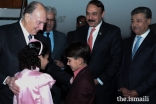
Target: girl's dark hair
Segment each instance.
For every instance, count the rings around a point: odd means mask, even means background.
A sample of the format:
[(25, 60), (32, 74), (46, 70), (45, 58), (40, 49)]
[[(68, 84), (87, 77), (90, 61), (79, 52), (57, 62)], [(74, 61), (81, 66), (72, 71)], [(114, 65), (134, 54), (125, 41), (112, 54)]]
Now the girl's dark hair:
[[(22, 70), (26, 68), (29, 69), (35, 69), (37, 67), (41, 68), (39, 67), (41, 67), (41, 63), (39, 57), (37, 56), (42, 55), (44, 57), (45, 55), (49, 53), (49, 52), (48, 48), (46, 44), (39, 41), (34, 41), (36, 42), (31, 42), (20, 51), (18, 55), (19, 65), (20, 69)], [(43, 48), (40, 47), (44, 46), (43, 47)], [(40, 51), (41, 49), (41, 53)]]

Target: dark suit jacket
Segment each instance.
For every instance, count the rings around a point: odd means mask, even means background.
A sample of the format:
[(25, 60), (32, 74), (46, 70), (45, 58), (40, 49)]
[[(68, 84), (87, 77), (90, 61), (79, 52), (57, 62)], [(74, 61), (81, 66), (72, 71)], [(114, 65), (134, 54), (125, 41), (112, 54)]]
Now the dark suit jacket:
[[(121, 63), (122, 57), (122, 40), (120, 30), (119, 28), (113, 25), (103, 22), (100, 28), (94, 44), (91, 54), (91, 59), (89, 64), (89, 68), (94, 78), (95, 79), (99, 78), (104, 84), (105, 85), (98, 85), (96, 86), (96, 90), (97, 102), (106, 103), (112, 100), (107, 98), (114, 94), (115, 86), (114, 77)], [(80, 27), (76, 32), (77, 40), (78, 41), (87, 42), (87, 36), (89, 27), (88, 25)]]
[[(13, 93), (10, 91), (8, 86), (7, 85), (3, 85), (3, 82), (7, 76), (11, 76), (12, 78), (16, 72), (20, 71), (18, 66), (19, 62), (18, 63), (17, 55), (20, 50), (26, 46), (26, 42), (21, 28), (19, 22), (11, 24), (8, 25), (0, 26), (0, 103), (5, 104), (12, 104), (13, 97)], [(64, 82), (64, 83), (68, 85), (69, 83), (70, 76), (66, 76), (63, 78), (66, 73), (65, 73), (55, 65), (50, 65), (52, 66), (48, 67), (47, 73), (51, 74), (53, 77), (58, 78), (58, 81), (60, 81)], [(46, 43), (47, 42), (46, 38), (44, 38), (42, 34), (37, 34), (38, 38), (37, 38)], [(58, 73), (61, 77), (61, 78), (57, 76)], [(62, 78), (65, 80), (63, 81), (62, 80)], [(68, 82), (66, 82), (67, 81), (68, 79)]]
[(63, 59), (62, 54), (67, 45), (66, 35), (65, 34), (60, 32), (56, 30), (53, 30), (54, 42), (54, 48), (52, 54), (52, 59), (63, 61), (62, 59), (62, 57)]
[(75, 31), (71, 31), (67, 33), (67, 41), (68, 45), (75, 41), (76, 39), (75, 35), (76, 29)]
[(156, 104), (156, 66), (156, 36), (154, 33), (150, 32), (146, 37), (142, 43), (139, 47), (132, 61), (132, 49), (133, 43), (135, 36), (130, 37), (124, 40), (124, 53), (122, 65), (118, 74), (116, 75), (120, 78), (118, 81), (118, 88), (124, 87), (128, 89), (129, 90), (136, 90), (136, 91), (139, 95), (140, 96), (149, 96), (150, 103), (148, 102), (150, 104)]
[(88, 68), (89, 67), (86, 67), (84, 68), (78, 73), (73, 82), (70, 88), (65, 101), (65, 104), (94, 104), (95, 89), (95, 85), (93, 79), (93, 78)]

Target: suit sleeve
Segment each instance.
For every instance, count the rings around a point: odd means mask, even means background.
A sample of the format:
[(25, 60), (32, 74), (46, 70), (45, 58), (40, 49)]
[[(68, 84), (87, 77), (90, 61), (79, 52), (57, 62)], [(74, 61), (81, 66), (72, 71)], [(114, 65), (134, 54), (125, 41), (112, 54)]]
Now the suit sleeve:
[[(111, 44), (109, 57), (110, 57), (107, 67), (107, 68), (104, 73), (101, 73), (98, 78), (104, 83), (104, 85), (108, 83), (109, 83), (110, 79), (111, 81), (112, 79), (115, 75), (117, 71), (118, 70), (120, 65), (121, 65), (122, 57), (122, 42), (121, 33), (119, 28), (115, 28), (113, 32), (110, 34), (113, 34), (113, 36), (111, 40), (111, 41), (110, 45)], [(111, 29), (110, 31), (112, 31)]]
[(139, 86), (138, 86), (134, 89), (139, 95), (140, 96), (144, 95), (145, 93), (149, 93), (151, 91), (155, 88), (156, 88), (156, 46), (155, 48), (153, 58), (153, 63), (150, 64), (153, 64), (153, 70), (149, 76), (149, 77), (144, 80), (144, 82), (140, 83)]
[(119, 89), (123, 87), (123, 85), (122, 81), (123, 83), (121, 75), (123, 68), (124, 58), (123, 56), (121, 67), (120, 65), (119, 71), (118, 69), (115, 77), (115, 79), (117, 87), (117, 89)]
[[(0, 88), (5, 85), (3, 83), (4, 81), (7, 76), (4, 75), (1, 70), (3, 70), (0, 66)], [(1, 28), (0, 30), (0, 59), (2, 56), (2, 48), (3, 42)]]
[(46, 69), (46, 73), (50, 74), (55, 80), (63, 84), (68, 87), (70, 86), (70, 80), (72, 76), (64, 71), (54, 63), (53, 63), (52, 59), (49, 63), (49, 66), (47, 70)]

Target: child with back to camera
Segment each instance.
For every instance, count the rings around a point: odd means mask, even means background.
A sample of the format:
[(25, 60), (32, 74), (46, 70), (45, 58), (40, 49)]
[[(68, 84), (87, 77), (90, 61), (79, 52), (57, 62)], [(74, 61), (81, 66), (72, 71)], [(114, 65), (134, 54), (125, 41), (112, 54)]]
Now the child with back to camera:
[(67, 66), (68, 64), (71, 68), (74, 74), (74, 79), (72, 84), (67, 95), (65, 102), (65, 104), (94, 104), (95, 88), (94, 79), (89, 70), (89, 67), (87, 65), (89, 61), (90, 57), (90, 48), (88, 44), (80, 42), (76, 42), (72, 43), (65, 49), (64, 54), (67, 58), (68, 59)]
[(48, 62), (49, 54), (48, 48), (45, 44), (38, 40), (34, 39), (32, 39), (26, 47), (19, 52), (18, 56), (19, 62), (19, 66), (22, 71), (15, 74), (15, 76), (17, 79), (15, 83), (20, 87), (20, 91), (18, 95), (14, 95), (14, 100), (13, 104), (53, 104), (53, 101), (52, 96), (50, 90), (55, 82), (55, 80), (49, 75), (45, 73), (40, 72), (39, 73), (40, 69), (44, 70), (49, 61)]

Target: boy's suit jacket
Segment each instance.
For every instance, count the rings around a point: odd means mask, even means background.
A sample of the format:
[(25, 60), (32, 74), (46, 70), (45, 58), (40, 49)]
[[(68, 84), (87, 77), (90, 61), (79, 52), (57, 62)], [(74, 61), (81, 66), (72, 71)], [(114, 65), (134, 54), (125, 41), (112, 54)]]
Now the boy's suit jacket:
[(93, 78), (88, 68), (89, 67), (86, 67), (84, 68), (78, 73), (73, 82), (70, 88), (66, 98), (66, 103), (64, 104), (93, 104), (94, 102), (95, 90), (95, 86)]

